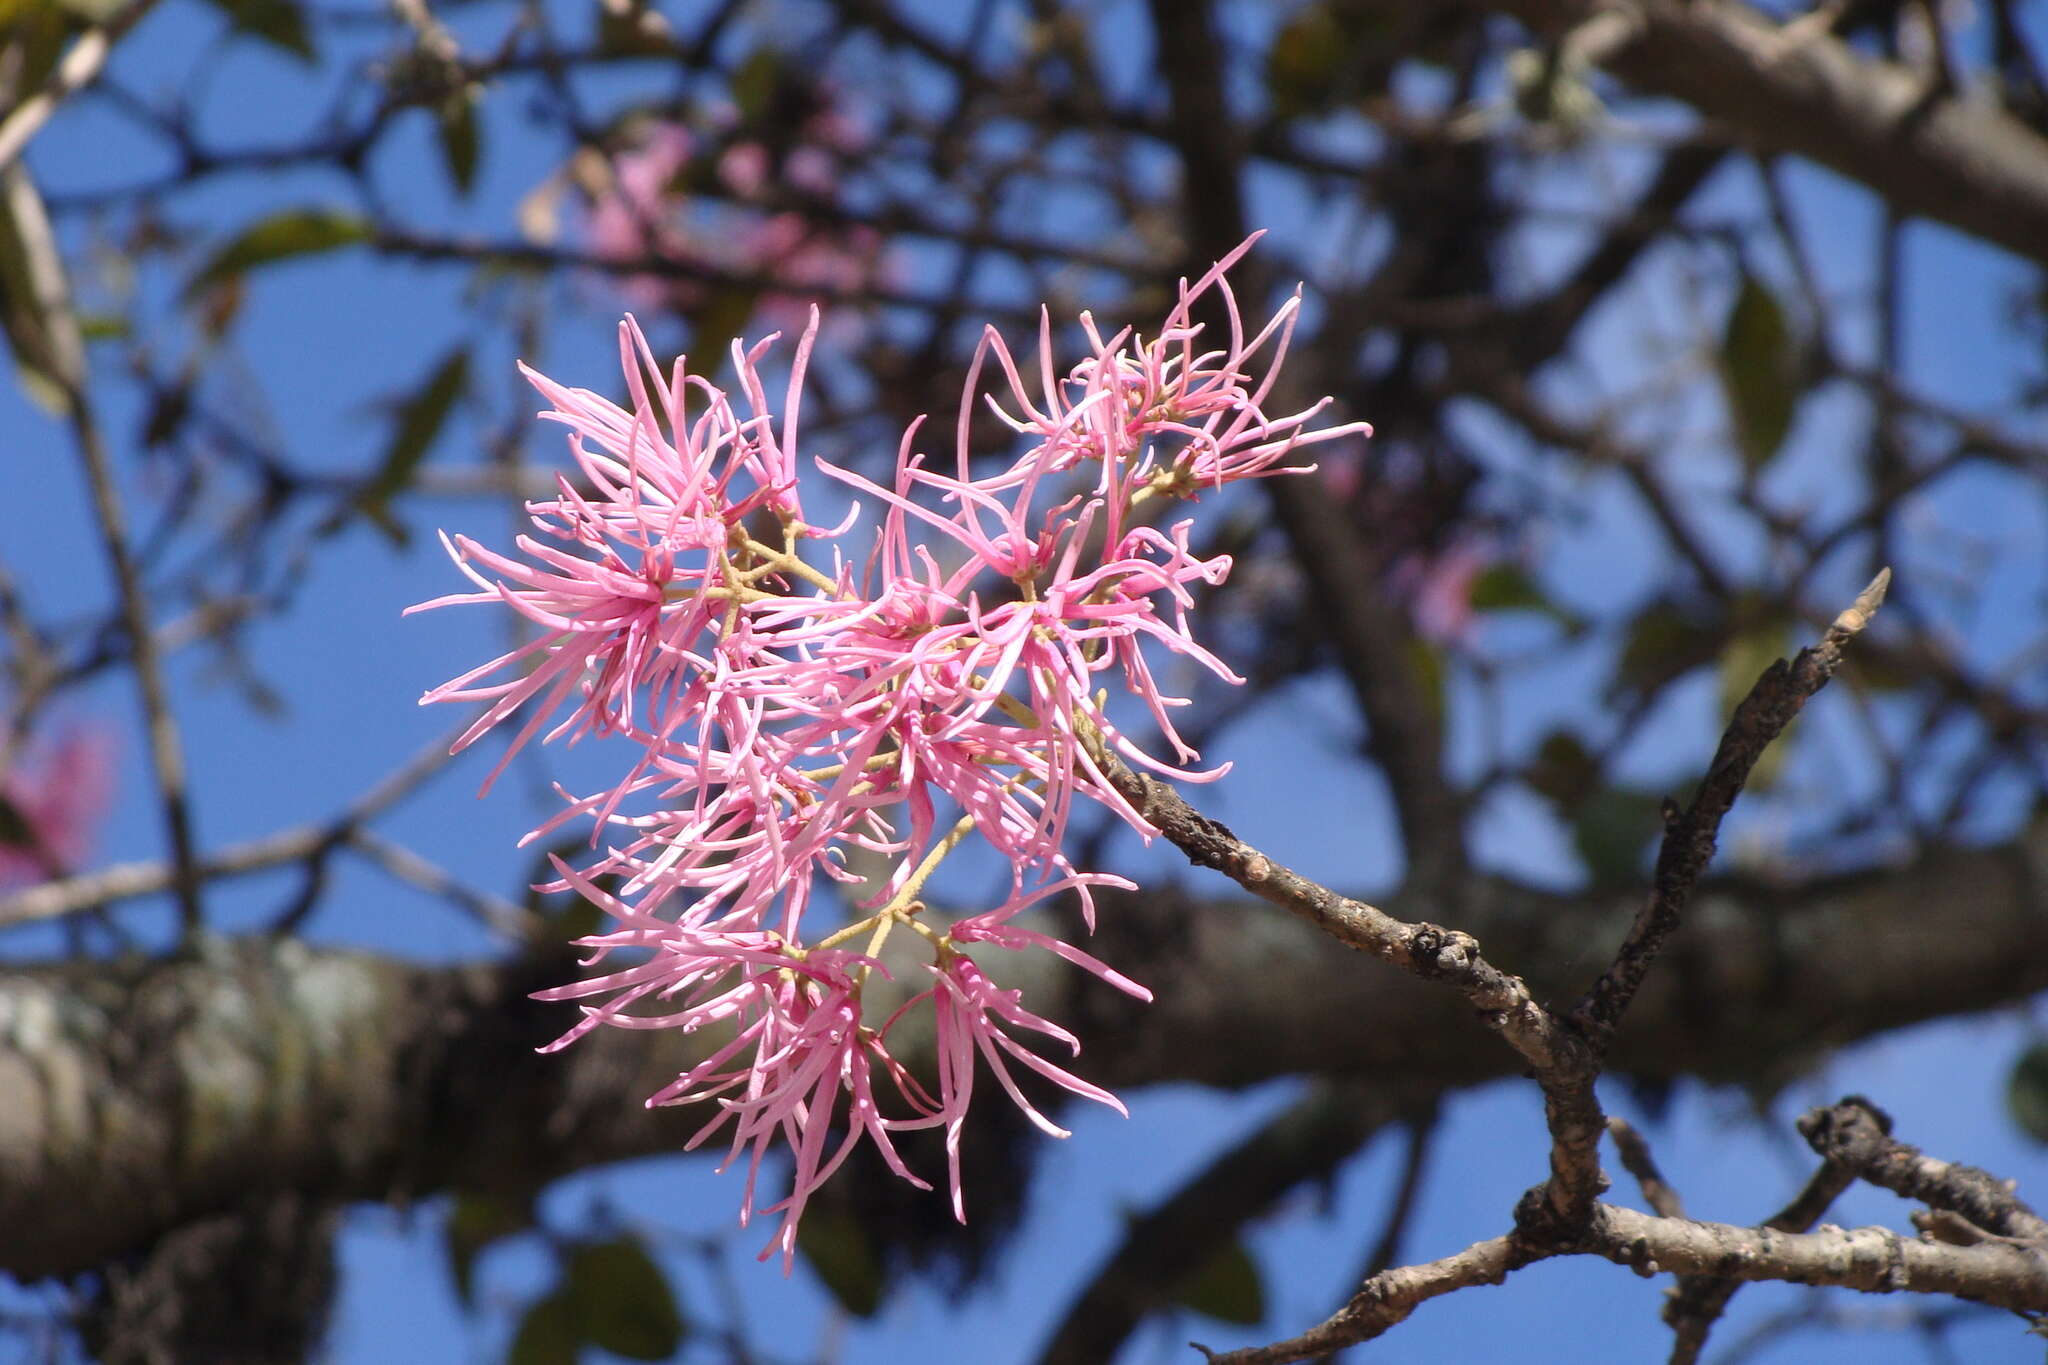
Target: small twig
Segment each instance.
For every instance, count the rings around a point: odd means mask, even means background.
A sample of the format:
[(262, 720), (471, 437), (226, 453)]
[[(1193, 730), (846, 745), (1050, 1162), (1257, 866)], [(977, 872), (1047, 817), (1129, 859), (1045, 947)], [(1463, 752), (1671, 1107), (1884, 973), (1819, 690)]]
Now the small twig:
[[(1673, 817), (1660, 855), (1657, 885), (1617, 958), (1569, 1021), (1537, 1003), (1525, 982), (1487, 963), (1470, 935), (1428, 924), (1409, 924), (1319, 885), (1269, 858), (1195, 810), (1167, 784), (1137, 773), (1105, 751), (1096, 755), (1111, 785), (1195, 864), (1220, 871), (1254, 894), (1297, 914), (1345, 943), (1422, 978), (1456, 987), (1529, 1065), (1544, 1094), (1546, 1123), (1552, 1139), (1549, 1180), (1526, 1193), (1516, 1210), (1516, 1232), (1442, 1262), (1375, 1275), (1333, 1319), (1293, 1342), (1215, 1357), (1239, 1365), (1303, 1358), (1371, 1338), (1402, 1319), (1422, 1300), (1468, 1283), (1495, 1282), (1515, 1266), (1552, 1255), (1591, 1252), (1648, 1273), (1663, 1269), (1833, 1283), (1826, 1274), (1860, 1274), (1851, 1255), (1820, 1270), (1801, 1266), (1781, 1274), (1750, 1273), (1783, 1249), (1765, 1232), (1692, 1223), (1672, 1216), (1648, 1219), (1675, 1249), (1667, 1256), (1652, 1254), (1653, 1241), (1640, 1230), (1619, 1243), (1602, 1237), (1602, 1229), (1646, 1216), (1594, 1202), (1607, 1183), (1598, 1163), (1598, 1139), (1609, 1127), (1593, 1091), (1606, 1045), (1666, 937), (1676, 928), (1693, 885), (1711, 859), (1719, 826), (1758, 757), (1838, 667), (1846, 643), (1864, 629), (1883, 597), (1890, 573), (1884, 570), (1832, 624), (1818, 644), (1770, 667), (1735, 710), (1705, 779), (1687, 812)], [(1631, 1158), (1623, 1124), (1615, 1135), (1653, 1206), (1678, 1206), (1645, 1152)], [(1718, 1242), (1762, 1237), (1760, 1261), (1694, 1256), (1702, 1235)], [(2031, 1268), (2048, 1288), (2048, 1262)], [(2032, 1294), (2030, 1282), (2012, 1292)]]
[(1306, 1359), (1375, 1338), (1407, 1319), (1419, 1305), (1433, 1298), (1480, 1284), (1500, 1284), (1509, 1272), (1537, 1259), (1510, 1234), (1477, 1243), (1454, 1255), (1433, 1262), (1393, 1269), (1372, 1277), (1335, 1316), (1299, 1337), (1266, 1346), (1216, 1353), (1194, 1342), (1212, 1365), (1277, 1365)]
[(1149, 1312), (1170, 1303), (1177, 1291), (1252, 1220), (1268, 1212), (1276, 1201), (1303, 1182), (1323, 1177), (1347, 1159), (1395, 1116), (1393, 1089), (1325, 1082), (1207, 1165), (1164, 1202), (1134, 1220), (1120, 1245), (1091, 1276), (1065, 1312), (1038, 1361), (1040, 1365), (1091, 1365), (1111, 1358)]
[(154, 772), (166, 823), (182, 935), (188, 939), (201, 929), (202, 909), (182, 749), (169, 704), (141, 575), (128, 545), (125, 517), (112, 464), (90, 402), (83, 340), (60, 253), (38, 190), (22, 164), (0, 164), (0, 187), (4, 187), (6, 212), (22, 246), (35, 315), (43, 334), (43, 355), (36, 357), (61, 395), (86, 474), (104, 550), (115, 580), (122, 620), (128, 635)]
[[(447, 763), (451, 736), (437, 739), (368, 791), (331, 822), (304, 825), (231, 846), (199, 860), (195, 871), (201, 882), (248, 874), (310, 858), (339, 842), (417, 786)], [(161, 861), (117, 865), (88, 873), (41, 883), (0, 899), (0, 929), (71, 914), (116, 902), (159, 893), (176, 886), (176, 869)]]
[(543, 918), (503, 898), (471, 889), (445, 870), (408, 849), (361, 827), (349, 831), (347, 843), (393, 876), (449, 901), (469, 912), (489, 928), (519, 942), (538, 942), (545, 927)]
[[(1740, 1281), (1714, 1276), (1684, 1276), (1668, 1295), (1661, 1317), (1675, 1334), (1669, 1365), (1695, 1365), (1713, 1326), (1741, 1286)], [(1804, 1232), (1812, 1228), (1857, 1177), (1854, 1169), (1826, 1156), (1798, 1194), (1781, 1210), (1759, 1226), (1764, 1229), (1783, 1232)]]
[[(1399, 1262), (1400, 1251), (1418, 1204), (1439, 1113), (1434, 1107), (1428, 1114), (1415, 1117), (1408, 1122), (1408, 1140), (1401, 1173), (1393, 1204), (1359, 1274), (1346, 1283), (1363, 1283), (1395, 1267)], [(1339, 1365), (1345, 1348), (1339, 1348), (1321, 1357), (1318, 1365)]]
[(1928, 1157), (1917, 1148), (1890, 1138), (1891, 1118), (1861, 1096), (1850, 1096), (1833, 1107), (1813, 1110), (1798, 1120), (1797, 1129), (1817, 1153), (1866, 1181), (1933, 1208), (1959, 1216), (1994, 1237), (2048, 1248), (2048, 1221), (2019, 1199), (2009, 1184), (1980, 1169)]
[(1653, 890), (1612, 963), (1571, 1016), (1599, 1055), (1604, 1055), (1619, 1023), (1665, 943), (1679, 925), (1694, 886), (1714, 855), (1720, 824), (1743, 787), (1757, 759), (1839, 667), (1845, 646), (1865, 628), (1885, 596), (1891, 572), (1884, 568), (1827, 630), (1818, 644), (1802, 650), (1789, 664), (1781, 660), (1766, 670), (1735, 710), (1707, 773), (1687, 810), (1670, 822), (1659, 853)]
[(1361, 1279), (1368, 1279), (1393, 1267), (1419, 1198), (1438, 1116), (1433, 1109), (1429, 1114), (1412, 1119), (1408, 1125), (1408, 1144), (1395, 1197), (1382, 1231), (1367, 1260), (1365, 1272)]
[(1194, 864), (1220, 871), (1248, 891), (1303, 918), (1344, 943), (1425, 980), (1440, 982), (1462, 993), (1486, 1025), (1500, 1034), (1528, 1064), (1544, 1095), (1546, 1120), (1552, 1139), (1550, 1178), (1526, 1199), (1517, 1219), (1535, 1237), (1557, 1236), (1582, 1219), (1606, 1184), (1598, 1166), (1598, 1143), (1606, 1125), (1593, 1090), (1599, 1059), (1571, 1026), (1540, 1004), (1524, 980), (1487, 963), (1472, 935), (1427, 923), (1407, 923), (1363, 902), (1336, 893), (1268, 857), (1192, 807), (1170, 785), (1135, 771), (1106, 749), (1095, 756), (1109, 783)]
[(1661, 1217), (1684, 1218), (1683, 1201), (1675, 1189), (1666, 1181), (1656, 1163), (1646, 1140), (1628, 1121), (1617, 1116), (1608, 1116), (1608, 1130), (1615, 1143), (1623, 1167), (1636, 1181), (1647, 1204)]
[(1460, 990), (1533, 1066), (1552, 1067), (1573, 1041), (1534, 999), (1525, 982), (1486, 963), (1473, 936), (1431, 924), (1404, 922), (1369, 904), (1337, 893), (1272, 859), (1198, 811), (1168, 784), (1135, 771), (1114, 755), (1103, 752), (1101, 766), (1111, 785), (1194, 864), (1221, 872), (1257, 897), (1295, 914), (1346, 944), (1423, 979), (1443, 982)]
[(110, 20), (81, 32), (36, 93), (22, 100), (0, 123), (0, 168), (9, 167), (64, 100), (95, 79), (104, 67), (115, 43), (154, 6), (156, 0), (136, 0)]

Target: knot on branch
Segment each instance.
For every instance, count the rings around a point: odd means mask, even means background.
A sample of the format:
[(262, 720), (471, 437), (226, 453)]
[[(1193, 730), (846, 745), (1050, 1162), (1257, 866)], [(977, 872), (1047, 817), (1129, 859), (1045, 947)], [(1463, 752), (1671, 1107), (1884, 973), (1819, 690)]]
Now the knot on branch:
[(1513, 1213), (1514, 1237), (1529, 1251), (1550, 1255), (1585, 1250), (1590, 1244), (1591, 1223), (1596, 1205), (1591, 1199), (1579, 1201), (1579, 1209), (1571, 1211), (1560, 1209), (1552, 1194), (1552, 1183), (1547, 1181), (1530, 1187), (1518, 1200)]
[(1416, 925), (1409, 935), (1408, 946), (1414, 971), (1426, 979), (1439, 979), (1464, 973), (1478, 960), (1479, 948), (1477, 940), (1469, 934), (1424, 922)]
[(1863, 1170), (1881, 1157), (1888, 1148), (1893, 1125), (1890, 1115), (1863, 1097), (1851, 1095), (1835, 1105), (1810, 1111), (1796, 1121), (1796, 1129), (1817, 1154), (1850, 1170)]

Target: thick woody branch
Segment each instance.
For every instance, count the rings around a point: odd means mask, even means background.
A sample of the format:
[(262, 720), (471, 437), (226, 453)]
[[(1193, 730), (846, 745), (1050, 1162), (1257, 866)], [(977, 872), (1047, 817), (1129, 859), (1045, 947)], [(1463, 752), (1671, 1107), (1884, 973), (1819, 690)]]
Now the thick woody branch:
[[(261, 938), (203, 942), (200, 955), (176, 962), (50, 964), (0, 974), (0, 1270), (22, 1277), (78, 1273), (142, 1249), (164, 1231), (239, 1205), (252, 1188), (289, 1188), (341, 1202), (423, 1196), (452, 1187), (533, 1189), (573, 1170), (682, 1147), (697, 1127), (686, 1110), (645, 1111), (640, 1101), (695, 1060), (677, 1033), (602, 1031), (555, 1057), (530, 1052), (564, 1026), (563, 1009), (528, 1003), (525, 992), (569, 978), (574, 965), (507, 962), (429, 968), (377, 955)], [(2048, 866), (2048, 822), (2003, 848), (1934, 851), (1908, 866), (1793, 888), (1722, 880), (1699, 892), (1712, 907), (1671, 950), (1678, 962), (1646, 983), (1608, 1066), (1635, 1076), (1733, 1082), (1783, 1076), (1770, 1071), (1889, 1028), (2007, 1005), (2048, 988), (2048, 937), (2039, 934), (2039, 868)], [(1088, 1079), (1121, 1091), (1170, 1082), (1237, 1088), (1288, 1075), (1347, 1077), (1433, 1094), (1517, 1073), (1526, 1063), (1475, 1022), (1463, 995), (1330, 949), (1324, 931), (1244, 899), (1200, 900), (1170, 890), (1103, 898), (1099, 952), (1158, 993), (1142, 1007), (1047, 955), (1017, 956), (1002, 977), (1035, 1009), (1075, 1023)], [(1621, 937), (1635, 907), (1622, 899), (1583, 901), (1483, 881), (1469, 925), (1505, 960), (1530, 963), (1534, 990), (1569, 999), (1580, 983), (1558, 965)]]
[(2048, 141), (1980, 96), (1963, 97), (1932, 87), (1926, 77), (1899, 65), (1862, 56), (1820, 28), (1779, 24), (1738, 0), (1510, 0), (1501, 6), (1540, 32), (1558, 36), (1598, 19), (1603, 30), (1593, 55), (1599, 64), (1642, 91), (1678, 98), (1737, 133), (1756, 150), (1796, 153), (1866, 185), (1903, 213), (1949, 224), (2036, 262), (2048, 261)]

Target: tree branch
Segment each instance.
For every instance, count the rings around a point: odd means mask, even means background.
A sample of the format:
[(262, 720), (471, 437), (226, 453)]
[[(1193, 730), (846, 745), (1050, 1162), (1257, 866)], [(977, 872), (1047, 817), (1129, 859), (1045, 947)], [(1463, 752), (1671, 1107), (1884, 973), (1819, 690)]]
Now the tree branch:
[[(1380, 587), (1378, 565), (1323, 491), (1304, 480), (1271, 479), (1264, 488), (1315, 599), (1323, 629), (1367, 722), (1370, 753), (1383, 766), (1393, 793), (1410, 879), (1419, 886), (1443, 888), (1463, 858), (1463, 816), (1442, 771), (1442, 721), (1416, 684), (1405, 647), (1411, 635)], [(1240, 176), (1240, 130), (1230, 116), (1209, 0), (1150, 0), (1152, 22), (1172, 102), (1168, 131), (1180, 163), (1191, 263), (1221, 259), (1248, 235)], [(1207, 323), (1220, 333), (1220, 316)]]
[(89, 27), (77, 37), (36, 92), (14, 104), (0, 124), (0, 170), (12, 165), (27, 145), (65, 100), (95, 79), (103, 68), (116, 42), (153, 7), (157, 0), (135, 0), (105, 22)]
[(1861, 1097), (1852, 1097), (1831, 1108), (1812, 1111), (1800, 1120), (1797, 1129), (1819, 1155), (1868, 1182), (1941, 1211), (1957, 1214), (1996, 1236), (2037, 1243), (2048, 1252), (2048, 1222), (2018, 1198), (2009, 1184), (1978, 1168), (1938, 1160), (1890, 1137), (1891, 1117)]
[(1631, 1001), (1668, 938), (1678, 928), (1694, 886), (1715, 852), (1720, 824), (1744, 786), (1757, 759), (1839, 667), (1845, 645), (1863, 630), (1884, 598), (1891, 572), (1887, 568), (1836, 618), (1816, 645), (1801, 650), (1789, 664), (1780, 660), (1767, 669), (1736, 708), (1698, 791), (1684, 813), (1671, 819), (1659, 851), (1652, 893), (1615, 958), (1572, 1015), (1597, 1052), (1604, 1053)]
[(0, 192), (4, 192), (5, 221), (21, 248), (33, 297), (27, 309), (41, 335), (43, 355), (25, 358), (26, 368), (41, 369), (58, 394), (83, 465), (101, 542), (116, 587), (120, 618), (128, 636), (148, 746), (164, 817), (182, 933), (190, 939), (202, 924), (201, 883), (196, 870), (195, 846), (182, 745), (171, 709), (151, 622), (149, 597), (128, 541), (126, 518), (111, 459), (92, 404), (83, 335), (73, 303), (66, 269), (37, 187), (25, 166), (17, 161), (0, 165)]
[[(234, 1206), (252, 1182), (345, 1201), (422, 1196), (453, 1187), (530, 1189), (576, 1169), (680, 1148), (697, 1130), (687, 1110), (646, 1111), (639, 1101), (691, 1064), (694, 1045), (674, 1032), (601, 1031), (556, 1057), (531, 1054), (564, 1026), (563, 1010), (526, 1001), (525, 993), (573, 975), (569, 960), (433, 966), (270, 938), (203, 940), (199, 956), (165, 964), (55, 963), (0, 972), (0, 1270), (26, 1278), (86, 1271), (145, 1246), (164, 1231)], [(1650, 1079), (1775, 1080), (1822, 1049), (1927, 1019), (2001, 1007), (2048, 987), (2048, 936), (2040, 933), (2038, 867), (2048, 866), (2048, 820), (2004, 848), (1934, 851), (1909, 865), (1789, 888), (1722, 879), (1699, 890), (1715, 912), (1694, 922), (1638, 996), (1608, 1065)], [(1101, 898), (1101, 953), (1159, 991), (1154, 1005), (1140, 1006), (1048, 956), (1017, 956), (1002, 980), (1037, 1010), (1076, 1022), (1088, 1078), (1118, 1090), (1176, 1081), (1235, 1088), (1286, 1075), (1319, 1074), (1436, 1093), (1516, 1073), (1521, 1059), (1473, 1023), (1464, 996), (1331, 950), (1323, 931), (1241, 899), (1199, 900), (1167, 890)], [(1576, 994), (1572, 963), (1624, 934), (1633, 897), (1588, 901), (1480, 881), (1470, 926), (1551, 998)]]
[(1596, 55), (1599, 63), (1640, 90), (1677, 98), (1739, 133), (1757, 150), (1794, 152), (1866, 185), (1904, 213), (1948, 224), (2037, 262), (2048, 263), (2048, 141), (1983, 98), (1961, 98), (1931, 90), (1924, 77), (1899, 64), (1864, 58), (1823, 30), (1780, 25), (1739, 0), (1508, 0), (1501, 7), (1543, 34), (1558, 36), (1601, 16), (1614, 27)]
[(1451, 1258), (1376, 1275), (1336, 1316), (1299, 1337), (1264, 1347), (1208, 1354), (1211, 1365), (1280, 1365), (1378, 1337), (1430, 1298), (1482, 1284), (1497, 1284), (1521, 1266), (1563, 1254), (1593, 1255), (1647, 1274), (1667, 1272), (1850, 1288), (1867, 1292), (1940, 1294), (2030, 1313), (2048, 1308), (2048, 1254), (1999, 1242), (1960, 1247), (1907, 1239), (1886, 1228), (1870, 1227), (1797, 1234), (1658, 1216), (1598, 1203), (1581, 1241), (1572, 1247), (1531, 1249), (1514, 1233), (1474, 1245)]
[[(1713, 1276), (1683, 1276), (1668, 1294), (1661, 1318), (1674, 1330), (1674, 1343), (1669, 1365), (1694, 1365), (1713, 1325), (1741, 1286), (1741, 1281)], [(1825, 1160), (1786, 1207), (1759, 1226), (1783, 1232), (1806, 1232), (1855, 1180), (1854, 1173), (1836, 1162)]]
[(1325, 1083), (1218, 1157), (1164, 1202), (1133, 1222), (1121, 1244), (1074, 1299), (1039, 1359), (1040, 1365), (1092, 1365), (1109, 1360), (1146, 1315), (1170, 1303), (1177, 1291), (1246, 1226), (1299, 1184), (1326, 1176), (1400, 1113), (1400, 1098), (1392, 1088)]

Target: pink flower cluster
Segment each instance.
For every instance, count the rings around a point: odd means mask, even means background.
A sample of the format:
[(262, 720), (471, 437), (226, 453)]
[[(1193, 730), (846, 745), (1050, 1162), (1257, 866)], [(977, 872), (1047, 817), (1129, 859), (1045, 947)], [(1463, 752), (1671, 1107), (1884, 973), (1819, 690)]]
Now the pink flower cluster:
[[(1147, 644), (1235, 680), (1189, 633), (1193, 586), (1221, 582), (1230, 562), (1191, 550), (1189, 521), (1161, 524), (1172, 500), (1239, 479), (1286, 471), (1297, 448), (1369, 430), (1361, 422), (1309, 430), (1325, 403), (1279, 417), (1263, 411), (1298, 308), (1298, 296), (1249, 336), (1223, 273), (1249, 242), (1182, 294), (1156, 339), (1101, 334), (1084, 314), (1089, 356), (1057, 373), (1048, 321), (1024, 363), (989, 329), (970, 370), (950, 473), (930, 467), (907, 431), (889, 487), (818, 460), (815, 468), (850, 491), (856, 510), (830, 529), (807, 519), (798, 456), (801, 391), (817, 327), (815, 312), (794, 353), (777, 423), (760, 370), (771, 341), (731, 351), (739, 382), (730, 393), (677, 363), (664, 377), (631, 319), (620, 330), (629, 408), (527, 371), (568, 433), (578, 479), (559, 478), (559, 497), (530, 505), (535, 530), (505, 556), (458, 535), (447, 547), (479, 590), (422, 604), (501, 602), (537, 628), (531, 642), (426, 694), (425, 700), (485, 703), (457, 747), (523, 713), (499, 770), (536, 733), (626, 739), (634, 758), (614, 786), (580, 797), (530, 838), (590, 816), (601, 855), (560, 877), (611, 916), (608, 931), (580, 941), (604, 971), (541, 998), (580, 1001), (583, 1017), (554, 1047), (601, 1027), (711, 1030), (708, 1056), (648, 1101), (719, 1106), (692, 1144), (722, 1130), (749, 1171), (742, 1222), (756, 1210), (755, 1179), (765, 1156), (786, 1144), (795, 1166), (773, 1250), (788, 1258), (805, 1200), (864, 1138), (902, 1178), (926, 1187), (895, 1152), (896, 1133), (943, 1128), (954, 1211), (963, 1218), (958, 1139), (980, 1064), (1041, 1129), (1064, 1136), (1022, 1093), (1015, 1066), (1118, 1109), (1116, 1099), (1017, 1041), (1017, 1030), (1079, 1045), (998, 983), (1003, 954), (1046, 949), (1142, 999), (1150, 994), (1074, 946), (1017, 922), (1021, 912), (1054, 893), (1074, 893), (1093, 921), (1092, 887), (1130, 883), (1071, 865), (1061, 842), (1078, 803), (1095, 802), (1146, 836), (1153, 832), (1104, 775), (1109, 754), (1185, 779), (1198, 756), (1175, 732)], [(1009, 864), (1008, 893), (951, 923), (929, 914), (920, 894), (939, 862), (972, 836)], [(920, 938), (924, 987), (884, 1019), (863, 1011), (863, 994), (890, 936)], [(968, 440), (986, 374), (999, 381), (987, 403), (1019, 435), (1015, 459), (971, 460)], [(903, 1020), (928, 1007), (935, 1031), (936, 1073), (915, 1077), (889, 1051)], [(1100, 684), (1112, 678), (1140, 701), (1171, 757), (1150, 754), (1110, 716)], [(1205, 351), (1191, 310), (1213, 290), (1230, 322), (1225, 344)], [(878, 529), (857, 563), (844, 549), (863, 505), (879, 511)], [(838, 885), (851, 908), (820, 927), (819, 886)], [(867, 880), (853, 866), (894, 868)]]
[(96, 830), (112, 799), (114, 778), (114, 742), (109, 732), (74, 725), (25, 755), (0, 774), (0, 888), (36, 884), (75, 870), (90, 853)]

